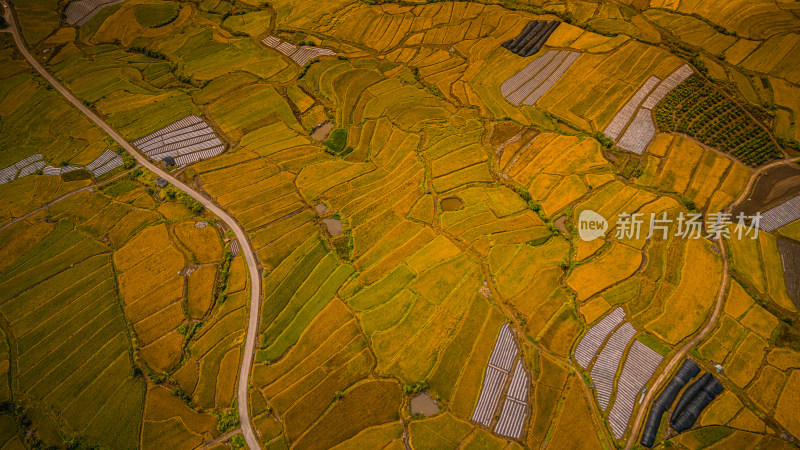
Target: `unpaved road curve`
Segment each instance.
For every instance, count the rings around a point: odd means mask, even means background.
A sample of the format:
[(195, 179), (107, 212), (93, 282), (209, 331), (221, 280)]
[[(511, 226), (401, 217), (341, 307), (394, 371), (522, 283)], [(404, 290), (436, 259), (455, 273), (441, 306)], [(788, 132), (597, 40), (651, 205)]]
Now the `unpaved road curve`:
[[(35, 69), (44, 78), (60, 93), (82, 113), (117, 142), (144, 167), (161, 177), (199, 202), (208, 210), (224, 221), (233, 231), (242, 248), (242, 252), (249, 270), (251, 289), (250, 309), (245, 344), (238, 382), (238, 406), (241, 425), (245, 440), (250, 450), (255, 450), (260, 448), (252, 428), (248, 408), (248, 380), (253, 361), (260, 305), (261, 280), (254, 252), (244, 231), (236, 221), (223, 210), (197, 192), (153, 164), (145, 157), (139, 153), (113, 129), (77, 99), (64, 87), (51, 76), (28, 51), (20, 36), (19, 29), (12, 14), (6, 13), (6, 18), (10, 25), (10, 31), (20, 52)], [(1, 2), (4, 10), (10, 10), (5, 2)]]
[(716, 244), (720, 248), (720, 252), (723, 262), (723, 274), (714, 309), (708, 321), (698, 334), (696, 335), (681, 348), (664, 368), (659, 376), (648, 390), (642, 404), (637, 413), (633, 422), (632, 429), (624, 450), (630, 450), (634, 443), (638, 443), (639, 428), (643, 422), (645, 415), (648, 411), (648, 407), (659, 388), (669, 375), (674, 367), (682, 360), (684, 356), (690, 349), (704, 338), (716, 325), (717, 321), (723, 302), (729, 281), (729, 266), (726, 251), (722, 240), (720, 239)]

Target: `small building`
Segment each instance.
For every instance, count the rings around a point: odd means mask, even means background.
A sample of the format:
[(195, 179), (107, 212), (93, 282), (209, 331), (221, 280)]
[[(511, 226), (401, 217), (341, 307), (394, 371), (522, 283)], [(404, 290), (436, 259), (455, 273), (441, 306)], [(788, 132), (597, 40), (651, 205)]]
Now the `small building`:
[(171, 156), (166, 156), (162, 158), (162, 162), (168, 167), (171, 167), (176, 165), (176, 163), (175, 159)]
[(159, 178), (156, 179), (156, 183), (159, 187), (164, 188), (169, 184), (165, 179), (159, 177)]

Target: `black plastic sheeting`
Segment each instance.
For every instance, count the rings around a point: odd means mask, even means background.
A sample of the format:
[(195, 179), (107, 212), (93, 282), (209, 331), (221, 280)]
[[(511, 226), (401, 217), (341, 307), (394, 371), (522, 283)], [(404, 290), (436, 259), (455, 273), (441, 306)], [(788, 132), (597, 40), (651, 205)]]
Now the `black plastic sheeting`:
[(694, 424), (704, 408), (714, 400), (724, 389), (719, 381), (712, 377), (711, 380), (707, 382), (703, 388), (698, 392), (685, 408), (679, 417), (672, 424), (672, 428), (679, 433), (686, 430), (690, 429)]
[(700, 368), (691, 360), (687, 359), (676, 372), (672, 379), (654, 402), (647, 419), (640, 442), (644, 446), (649, 448), (653, 446), (663, 415), (671, 406), (681, 389), (693, 378), (700, 372)]
[(558, 21), (537, 21), (535, 20), (528, 23), (517, 37), (501, 44), (503, 47), (516, 54), (525, 57), (530, 56), (538, 52), (553, 32), (562, 23)]
[(676, 406), (670, 418), (670, 423), (674, 424), (685, 408), (692, 400), (713, 378), (710, 373), (706, 373), (699, 379), (689, 386), (681, 397)]

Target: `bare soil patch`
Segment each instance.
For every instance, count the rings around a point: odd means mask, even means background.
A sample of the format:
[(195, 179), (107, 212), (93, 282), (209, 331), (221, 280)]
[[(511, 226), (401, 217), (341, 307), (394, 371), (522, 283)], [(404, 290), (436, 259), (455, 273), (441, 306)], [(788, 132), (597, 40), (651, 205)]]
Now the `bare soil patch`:
[(323, 224), (325, 225), (329, 234), (333, 237), (337, 237), (343, 234), (343, 226), (341, 220), (335, 219), (322, 219)]
[(435, 400), (426, 392), (424, 392), (411, 399), (410, 404), (411, 414), (421, 414), (425, 416), (432, 416), (438, 414), (440, 410)]
[(442, 211), (456, 211), (460, 209), (464, 206), (464, 201), (457, 197), (449, 197), (442, 200), (440, 204)]
[(329, 133), (334, 129), (334, 125), (331, 121), (326, 121), (319, 125), (315, 128), (311, 135), (312, 139), (313, 139), (319, 142), (324, 141), (328, 138)]
[(784, 239), (777, 239), (777, 246), (781, 256), (785, 278), (787, 292), (789, 296), (798, 308), (800, 308), (800, 244)]
[(734, 212), (734, 216), (740, 212), (744, 212), (747, 215), (752, 215), (758, 211), (762, 211), (777, 205), (800, 192), (800, 167), (793, 165), (782, 165), (766, 171), (758, 177), (753, 186), (752, 190), (747, 199), (740, 204)]

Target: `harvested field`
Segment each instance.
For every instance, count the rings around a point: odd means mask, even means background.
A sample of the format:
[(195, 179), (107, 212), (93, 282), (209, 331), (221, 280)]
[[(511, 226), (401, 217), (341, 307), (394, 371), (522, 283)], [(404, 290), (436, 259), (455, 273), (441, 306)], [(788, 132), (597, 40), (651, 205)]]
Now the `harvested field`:
[(296, 46), (288, 42), (274, 36), (268, 36), (261, 41), (266, 46), (277, 50), (291, 59), (301, 67), (313, 59), (323, 56), (336, 56), (336, 52), (326, 48), (315, 47), (311, 46)]
[(610, 313), (599, 322), (590, 328), (581, 340), (575, 350), (575, 360), (585, 369), (587, 369), (608, 335), (625, 319), (625, 313), (622, 307), (618, 307)]
[(609, 424), (617, 440), (621, 439), (624, 435), (626, 430), (637, 399), (642, 389), (651, 377), (662, 360), (662, 356), (638, 340), (633, 343), (626, 359), (621, 374), (617, 383), (617, 389), (614, 403), (608, 417)]
[(181, 166), (193, 163), (203, 159), (209, 159), (222, 153), (225, 149), (225, 145), (210, 126), (201, 118), (195, 115), (190, 115), (148, 135), (130, 142), (140, 151), (153, 160), (163, 160), (167, 158), (172, 158), (175, 164)]
[(595, 385), (596, 397), (601, 409), (605, 410), (608, 406), (614, 385), (614, 379), (621, 361), (624, 352), (628, 344), (636, 333), (636, 329), (629, 323), (625, 322), (613, 333), (606, 344), (601, 351), (590, 373), (592, 379)]
[(424, 392), (410, 399), (410, 410), (412, 414), (420, 414), (426, 416), (433, 416), (438, 414), (440, 410), (438, 405), (428, 392)]
[(501, 91), (508, 101), (516, 105), (522, 104), (532, 106), (559, 80), (580, 55), (578, 52), (550, 50), (521, 71), (501, 84)]
[(762, 211), (778, 205), (795, 196), (798, 188), (800, 188), (800, 167), (795, 165), (787, 164), (766, 170), (758, 176), (751, 190), (745, 199), (733, 212), (734, 214), (743, 213), (748, 216), (754, 215), (758, 211)]
[(800, 244), (784, 239), (777, 239), (777, 246), (781, 256), (787, 293), (794, 303), (800, 310)]
[(501, 46), (514, 53), (520, 56), (526, 57), (536, 54), (555, 30), (559, 26), (561, 22), (557, 21), (541, 21), (533, 20), (527, 24), (516, 38), (503, 42)]

